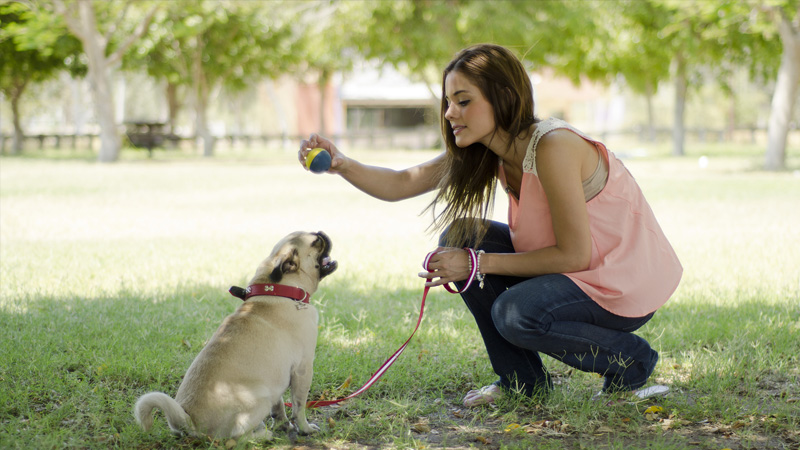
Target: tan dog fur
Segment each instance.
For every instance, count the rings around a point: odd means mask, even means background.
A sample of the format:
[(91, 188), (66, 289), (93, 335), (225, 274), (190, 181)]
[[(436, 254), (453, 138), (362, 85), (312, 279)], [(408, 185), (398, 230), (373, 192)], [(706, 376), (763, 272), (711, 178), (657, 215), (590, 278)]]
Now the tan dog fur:
[[(276, 426), (284, 430), (294, 424), (302, 434), (310, 434), (320, 429), (306, 420), (305, 408), (312, 379), (317, 332), (318, 314), (314, 306), (283, 297), (269, 296), (256, 296), (248, 299), (227, 317), (189, 367), (174, 400), (162, 392), (152, 392), (139, 397), (133, 412), (137, 421), (146, 431), (153, 425), (153, 408), (162, 409), (173, 432), (218, 438), (237, 438), (243, 436), (268, 439), (272, 436), (266, 428), (264, 420), (269, 415), (276, 419)], [(260, 265), (249, 284), (276, 283), (303, 288), (309, 295), (316, 291), (320, 279), (334, 271), (337, 264), (329, 259), (330, 239), (323, 233), (295, 232), (282, 239)], [(282, 397), (287, 388), (291, 388), (292, 420), (290, 424), (285, 412)]]

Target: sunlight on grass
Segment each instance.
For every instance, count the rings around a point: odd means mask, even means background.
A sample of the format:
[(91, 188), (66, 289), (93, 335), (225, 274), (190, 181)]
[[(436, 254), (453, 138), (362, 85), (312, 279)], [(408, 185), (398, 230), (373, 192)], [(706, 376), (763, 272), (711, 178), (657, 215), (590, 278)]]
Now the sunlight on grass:
[[(323, 281), (314, 299), (320, 312), (320, 331), (311, 397), (342, 394), (335, 389), (352, 376), (351, 390), (360, 386), (411, 334), (418, 317), (424, 281), (417, 277), (424, 255), (436, 247), (436, 236), (427, 231), (430, 215), (420, 215), (431, 196), (390, 204), (366, 197), (338, 177), (305, 173), (290, 154), (277, 152), (246, 160), (137, 160), (107, 166), (85, 161), (52, 161), (5, 158), (0, 166), (0, 349), (3, 355), (0, 372), (0, 432), (31, 448), (87, 442), (87, 448), (157, 448), (169, 433), (159, 419), (156, 434), (142, 434), (130, 417), (131, 402), (141, 393), (155, 388), (173, 394), (190, 362), (222, 320), (241, 302), (226, 293), (230, 285), (244, 286), (277, 240), (295, 230), (323, 230), (333, 238), (333, 255), (341, 269)], [(692, 424), (708, 419), (723, 426), (756, 414), (763, 421), (800, 425), (792, 398), (800, 398), (800, 207), (800, 176), (754, 171), (749, 160), (713, 155), (706, 170), (698, 167), (695, 157), (626, 159), (684, 265), (685, 275), (675, 295), (640, 332), (662, 355), (654, 380), (670, 384), (677, 396), (663, 404), (675, 416)], [(590, 435), (614, 424), (660, 448), (681, 448), (678, 444), (635, 425), (649, 425), (644, 418), (632, 421), (625, 410), (604, 409), (588, 400), (603, 383), (599, 377), (574, 371), (550, 358), (544, 358), (558, 383), (552, 396), (544, 401), (512, 399), (500, 410), (461, 411), (460, 400), (465, 391), (494, 381), (476, 326), (459, 297), (436, 288), (430, 292), (421, 329), (389, 373), (367, 393), (338, 410), (313, 411), (311, 419), (336, 423), (321, 440), (329, 447), (354, 441), (399, 447), (425, 445), (424, 435), (412, 429), (422, 419), (454, 422), (472, 441), (457, 440), (453, 445), (470, 446), (492, 426), (508, 448), (523, 448), (531, 433), (503, 433), (511, 422), (535, 430), (530, 421), (559, 419), (569, 424), (567, 435)], [(425, 152), (357, 153), (362, 161), (405, 168), (434, 155)], [(759, 429), (759, 436), (774, 439), (783, 432), (782, 424)], [(506, 201), (499, 196), (494, 218), (505, 220)], [(541, 448), (563, 448), (540, 436)], [(190, 448), (190, 441), (176, 440), (181, 448)]]

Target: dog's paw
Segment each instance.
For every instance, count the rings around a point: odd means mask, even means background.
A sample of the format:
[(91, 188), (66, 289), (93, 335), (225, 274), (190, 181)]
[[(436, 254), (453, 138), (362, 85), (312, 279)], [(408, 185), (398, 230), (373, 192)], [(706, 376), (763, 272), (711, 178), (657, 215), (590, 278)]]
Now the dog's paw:
[(320, 431), (320, 428), (315, 424), (311, 423), (307, 423), (305, 427), (301, 427), (300, 432), (301, 435), (310, 435), (316, 433)]
[(273, 439), (273, 433), (267, 429), (265, 423), (263, 422), (257, 426), (250, 432), (250, 437), (260, 440), (269, 441)]

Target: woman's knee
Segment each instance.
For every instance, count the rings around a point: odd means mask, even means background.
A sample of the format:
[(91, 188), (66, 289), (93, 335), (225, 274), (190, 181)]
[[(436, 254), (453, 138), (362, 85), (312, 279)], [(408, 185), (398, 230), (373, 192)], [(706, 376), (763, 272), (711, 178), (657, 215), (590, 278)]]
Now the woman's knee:
[(547, 324), (542, 321), (543, 317), (539, 314), (532, 313), (529, 305), (527, 305), (512, 296), (503, 294), (494, 303), (492, 307), (492, 319), (496, 328), (503, 338), (515, 345), (519, 345), (523, 340), (527, 343), (529, 343), (538, 336), (543, 336), (547, 331)]

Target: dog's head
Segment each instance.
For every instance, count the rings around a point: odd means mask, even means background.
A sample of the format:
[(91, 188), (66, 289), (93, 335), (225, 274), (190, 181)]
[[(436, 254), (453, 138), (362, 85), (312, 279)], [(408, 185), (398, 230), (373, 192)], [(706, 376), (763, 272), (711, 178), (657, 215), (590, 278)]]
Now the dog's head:
[(314, 233), (306, 232), (295, 232), (290, 234), (277, 243), (270, 254), (259, 266), (250, 284), (270, 283), (290, 285), (301, 288), (310, 294), (316, 291), (319, 281), (336, 270), (338, 266), (337, 262), (331, 259), (330, 252), (332, 245), (330, 238), (322, 231)]

